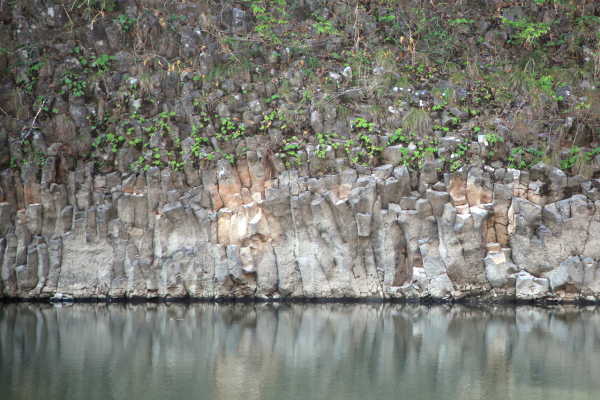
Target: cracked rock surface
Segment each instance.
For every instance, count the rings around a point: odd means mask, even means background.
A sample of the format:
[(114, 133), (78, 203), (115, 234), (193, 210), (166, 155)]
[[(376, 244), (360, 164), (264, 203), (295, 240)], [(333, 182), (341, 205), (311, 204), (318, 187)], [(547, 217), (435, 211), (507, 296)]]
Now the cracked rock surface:
[[(491, 181), (481, 168), (474, 166), (456, 173), (434, 174), (438, 191), (427, 188), (424, 197), (418, 191), (421, 182), (384, 177), (378, 172), (368, 175), (353, 170), (311, 179), (294, 170), (278, 173), (258, 159), (253, 162), (254, 175), (243, 165), (234, 166), (222, 159), (211, 169), (198, 172), (203, 184), (189, 187), (182, 172), (154, 167), (141, 174), (91, 174), (85, 163), (80, 170), (68, 172), (63, 184), (51, 172), (39, 183), (30, 177), (25, 169), (20, 175), (11, 170), (3, 171), (2, 189), (0, 255), (2, 295), (6, 297), (67, 299), (76, 298), (150, 298), (155, 297), (232, 298), (339, 298), (389, 299), (416, 298), (456, 299), (595, 300), (600, 294), (600, 202), (579, 194), (554, 202), (521, 189), (520, 174), (511, 172), (512, 181)], [(17, 193), (28, 193), (19, 204)], [(473, 176), (487, 176), (483, 179), (469, 179)]]

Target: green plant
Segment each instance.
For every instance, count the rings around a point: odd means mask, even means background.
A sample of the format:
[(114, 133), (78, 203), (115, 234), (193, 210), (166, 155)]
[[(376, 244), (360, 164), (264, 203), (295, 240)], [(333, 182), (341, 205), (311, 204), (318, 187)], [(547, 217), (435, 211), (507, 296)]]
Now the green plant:
[(573, 166), (577, 158), (577, 156), (580, 152), (580, 151), (579, 147), (575, 146), (569, 150), (569, 157), (568, 157), (560, 162), (561, 168), (562, 169), (566, 170), (570, 170)]
[(123, 142), (125, 139), (122, 135), (116, 136), (117, 135), (111, 133), (107, 133), (105, 137), (106, 138), (98, 137), (95, 142), (91, 145), (96, 148), (100, 145), (103, 141), (110, 146), (111, 146), (111, 150), (114, 154), (115, 153), (117, 152), (118, 144)]
[(449, 127), (442, 127), (438, 125), (434, 125), (433, 129), (436, 130), (440, 130), (447, 133), (448, 131), (449, 133), (450, 129)]
[(90, 62), (91, 67), (97, 68), (105, 73), (109, 71), (109, 66), (114, 59), (115, 61), (115, 57), (114, 55), (110, 55), (104, 54), (100, 57), (96, 57), (95, 53), (91, 53), (90, 58), (91, 64)]
[(352, 122), (352, 126), (356, 128), (359, 128), (366, 129), (370, 132), (374, 130), (374, 123), (368, 123), (365, 119), (361, 118), (357, 118), (353, 121)]
[(229, 154), (225, 154), (224, 157), (226, 159), (232, 164), (235, 164), (235, 159), (233, 155)]
[(38, 150), (34, 150), (32, 154), (33, 161), (37, 166), (42, 167), (45, 165), (46, 161), (46, 157), (42, 152)]
[(321, 17), (317, 17), (318, 20), (319, 21), (312, 25), (317, 29), (317, 33), (319, 34), (334, 35), (338, 35), (339, 31), (333, 26), (331, 20), (325, 20), (325, 19)]
[(525, 149), (521, 147), (516, 147), (512, 149), (508, 158), (509, 168), (528, 169), (535, 164), (539, 163), (543, 154), (541, 151), (534, 149), (527, 148)]
[(235, 139), (239, 137), (244, 135), (245, 131), (245, 125), (237, 124), (231, 118), (227, 117), (220, 120), (221, 124), (221, 128), (217, 131), (216, 136), (218, 140), (222, 140), (227, 141), (231, 139)]
[(504, 142), (504, 138), (494, 133), (489, 133), (491, 134), (486, 134), (484, 137), (490, 147), (490, 149), (488, 153), (488, 157), (492, 157), (496, 155), (497, 145)]
[(587, 161), (591, 161), (592, 158), (599, 154), (600, 154), (600, 147), (597, 147), (591, 151), (585, 153), (586, 159)]
[(117, 22), (121, 25), (122, 29), (124, 32), (128, 32), (132, 30), (133, 28), (137, 23), (137, 19), (135, 18), (130, 18), (123, 14), (120, 14), (115, 21)]
[(444, 109), (447, 104), (447, 101), (445, 101), (441, 104), (435, 105), (432, 107), (432, 111), (440, 111)]
[(270, 40), (274, 43), (281, 43), (281, 39), (273, 32), (274, 27), (288, 22), (287, 4), (285, 0), (274, 0), (266, 1), (250, 0), (252, 11), (256, 20), (256, 31), (262, 36)]
[[(292, 157), (295, 157), (295, 160), (298, 165), (302, 165), (300, 155), (298, 152), (300, 149), (300, 144), (298, 143), (288, 143), (284, 146), (283, 151), (284, 153)], [(293, 135), (292, 140), (297, 140), (297, 137)], [(286, 166), (289, 167), (291, 163), (287, 162), (286, 161)]]
[(389, 139), (387, 145), (391, 145), (395, 143), (402, 142), (408, 143), (408, 140), (404, 134), (402, 128), (398, 128), (394, 133)]
[(474, 22), (468, 18), (459, 18), (455, 20), (450, 19), (450, 20), (447, 21), (453, 26), (462, 24), (465, 25), (471, 24)]
[(456, 160), (452, 162), (450, 167), (450, 171), (454, 172), (455, 171), (461, 168), (462, 166), (463, 165), (461, 160)]
[(551, 93), (553, 89), (554, 83), (554, 78), (550, 75), (546, 76), (544, 76), (540, 77), (539, 81), (539, 85), (542, 90), (546, 93)]
[(504, 17), (500, 17), (503, 23), (509, 27), (517, 30), (516, 37), (522, 41), (523, 41), (526, 46), (538, 47), (539, 43), (538, 41), (541, 36), (548, 34), (551, 28), (551, 24), (544, 22), (529, 22), (525, 19), (523, 19), (512, 21)]
[(272, 103), (271, 102), (276, 100), (280, 98), (280, 95), (279, 94), (275, 94), (270, 97), (266, 99), (267, 104), (268, 103)]
[(497, 143), (504, 142), (504, 138), (494, 133), (489, 133), (491, 134), (487, 134), (484, 136), (489, 145), (492, 146), (496, 145)]
[[(66, 71), (63, 75), (60, 80), (61, 85), (66, 85), (71, 94), (76, 97), (80, 97), (84, 95), (84, 90), (87, 85), (87, 82), (80, 79), (80, 77), (75, 73), (70, 71)], [(61, 90), (60, 94), (66, 94), (65, 90)]]

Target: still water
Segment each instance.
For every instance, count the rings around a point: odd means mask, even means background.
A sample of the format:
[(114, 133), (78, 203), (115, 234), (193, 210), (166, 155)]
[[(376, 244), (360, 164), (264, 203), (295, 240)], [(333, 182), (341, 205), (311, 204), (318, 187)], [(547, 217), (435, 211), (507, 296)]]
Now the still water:
[(220, 305), (210, 304), (115, 304), (78, 304), (67, 306), (31, 304), (0, 305), (0, 399), (104, 399), (361, 399), (600, 399), (600, 310), (592, 307), (508, 307), (347, 304)]

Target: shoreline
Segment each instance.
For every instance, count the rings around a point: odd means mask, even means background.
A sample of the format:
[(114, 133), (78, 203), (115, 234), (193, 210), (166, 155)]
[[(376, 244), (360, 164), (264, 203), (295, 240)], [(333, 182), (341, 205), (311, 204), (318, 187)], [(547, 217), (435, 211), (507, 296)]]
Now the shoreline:
[(0, 298), (0, 305), (25, 303), (36, 304), (59, 304), (63, 305), (76, 304), (97, 304), (101, 303), (112, 304), (198, 304), (202, 303), (223, 304), (344, 304), (352, 305), (357, 304), (391, 304), (447, 305), (466, 305), (521, 306), (534, 306), (538, 307), (563, 305), (587, 307), (592, 306), (600, 306), (600, 302), (587, 300), (569, 300), (565, 301), (549, 300), (524, 300), (518, 299), (493, 301), (461, 299), (448, 300), (444, 299), (373, 299), (339, 298), (335, 299), (327, 298), (297, 298), (275, 299), (241, 298), (219, 298), (161, 297), (147, 299), (135, 298), (107, 298), (103, 299), (93, 298), (80, 298), (65, 300), (60, 300), (33, 298), (26, 299), (14, 298)]

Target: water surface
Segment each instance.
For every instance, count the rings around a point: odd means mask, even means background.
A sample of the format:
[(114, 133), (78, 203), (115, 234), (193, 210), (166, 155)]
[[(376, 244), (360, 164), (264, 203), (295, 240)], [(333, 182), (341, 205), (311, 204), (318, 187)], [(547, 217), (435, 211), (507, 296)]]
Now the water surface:
[(0, 399), (125, 399), (129, 400), (146, 399), (379, 399), (600, 399), (600, 310), (592, 307), (553, 308), (360, 304), (273, 304), (231, 305), (201, 304), (78, 304), (66, 306), (31, 304), (0, 305)]

